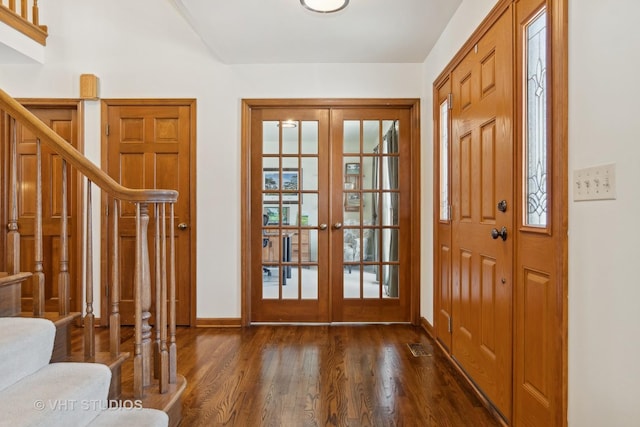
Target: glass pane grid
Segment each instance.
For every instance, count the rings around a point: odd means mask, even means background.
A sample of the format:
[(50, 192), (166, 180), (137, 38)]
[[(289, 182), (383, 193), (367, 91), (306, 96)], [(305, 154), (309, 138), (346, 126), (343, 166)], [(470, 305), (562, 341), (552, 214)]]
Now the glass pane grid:
[(263, 226), (263, 246), (265, 238), (269, 240), (267, 249), (263, 247), (263, 299), (296, 300), (318, 298), (317, 232), (318, 186), (318, 158), (319, 126), (317, 121), (282, 120), (278, 121), (263, 122), (263, 163), (262, 178), (263, 216), (267, 216), (267, 222)]
[(547, 165), (548, 161), (547, 152), (547, 84), (546, 11), (542, 11), (526, 26), (525, 55), (527, 80), (526, 84), (525, 103), (526, 110), (524, 119), (526, 131), (525, 138), (525, 189), (527, 209), (525, 220), (526, 225), (541, 227), (547, 227)]

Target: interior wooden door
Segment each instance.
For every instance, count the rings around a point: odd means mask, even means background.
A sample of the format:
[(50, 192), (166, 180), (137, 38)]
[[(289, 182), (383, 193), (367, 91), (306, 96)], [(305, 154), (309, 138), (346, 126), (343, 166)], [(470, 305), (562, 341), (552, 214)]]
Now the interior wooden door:
[(331, 117), (332, 127), (332, 211), (330, 224), (332, 268), (331, 274), (332, 320), (338, 322), (411, 322), (410, 253), (411, 175), (411, 128), (410, 110), (397, 108), (373, 109), (332, 109)]
[[(42, 199), (43, 267), (45, 278), (45, 311), (58, 312), (58, 274), (60, 270), (60, 237), (62, 197), (62, 158), (42, 144)], [(17, 123), (17, 148), (18, 203), (18, 226), (20, 233), (20, 255), (21, 271), (34, 271), (35, 260), (34, 232), (36, 201), (35, 183), (37, 170), (36, 151), (36, 137), (26, 128)], [(70, 284), (70, 306), (74, 310), (79, 310), (81, 305), (78, 296), (77, 220), (77, 176), (70, 167), (67, 174), (68, 238), (68, 251)], [(29, 110), (61, 136), (71, 145), (78, 149), (77, 105), (61, 106), (40, 106), (33, 104), (28, 105)], [(22, 310), (31, 312), (33, 300), (32, 291), (32, 280), (29, 279), (22, 284)]]
[(329, 142), (329, 109), (257, 109), (251, 115), (251, 188), (251, 223), (253, 239), (251, 243), (252, 275), (255, 279), (251, 287), (251, 319), (255, 322), (326, 322), (330, 321), (328, 280), (329, 276), (328, 239), (329, 201), (328, 166)]
[(512, 60), (511, 21), (509, 13), (504, 13), (452, 72), (451, 81), (453, 95), (451, 165), (452, 187), (452, 276), (453, 292), (452, 305), (453, 325), (451, 354), (507, 420), (512, 418), (512, 323), (514, 191), (514, 155), (512, 129)]
[(274, 106), (273, 102), (250, 111), (250, 177), (250, 246), (248, 250), (251, 261), (250, 309), (252, 322), (415, 322), (412, 309), (417, 307), (414, 284), (417, 268), (412, 268), (412, 257), (420, 252), (414, 247), (412, 215), (416, 219), (412, 180), (417, 169), (411, 157), (416, 110), (413, 102), (399, 101), (395, 107), (349, 104), (349, 107), (325, 105), (309, 108), (306, 100), (301, 107)]
[[(192, 161), (191, 157), (193, 106), (191, 101), (170, 100), (144, 101), (103, 101), (103, 123), (107, 124), (105, 139), (106, 169), (109, 175), (122, 185), (132, 188), (163, 189), (174, 189), (180, 193), (174, 210), (176, 267), (176, 321), (178, 325), (189, 325), (191, 321), (191, 298), (192, 288), (195, 284), (193, 271), (195, 253), (192, 249), (193, 218), (191, 209), (192, 187)], [(122, 324), (134, 324), (134, 308), (135, 221), (136, 209), (134, 204), (122, 203), (119, 210), (120, 292), (121, 297), (120, 310)], [(149, 244), (150, 260), (154, 259), (153, 231), (155, 227), (155, 217), (153, 207), (149, 206)], [(106, 227), (111, 227), (111, 222), (102, 225), (107, 237), (106, 253), (111, 253), (111, 234)], [(153, 287), (155, 270), (151, 268), (151, 282)], [(104, 204), (105, 209), (111, 209), (112, 201)]]

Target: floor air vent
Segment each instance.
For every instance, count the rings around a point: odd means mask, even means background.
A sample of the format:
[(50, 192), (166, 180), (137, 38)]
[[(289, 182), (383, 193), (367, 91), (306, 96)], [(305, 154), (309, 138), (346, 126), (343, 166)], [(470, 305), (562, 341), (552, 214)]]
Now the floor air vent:
[(407, 344), (410, 350), (414, 357), (429, 356), (431, 356), (431, 354), (427, 352), (422, 343), (409, 343)]

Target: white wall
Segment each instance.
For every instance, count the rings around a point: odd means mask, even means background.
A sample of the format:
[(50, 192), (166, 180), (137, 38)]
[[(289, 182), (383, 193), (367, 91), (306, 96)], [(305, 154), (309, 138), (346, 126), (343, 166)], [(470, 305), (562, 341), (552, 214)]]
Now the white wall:
[(607, 163), (617, 163), (617, 197), (616, 201), (582, 202), (569, 202), (569, 418), (571, 426), (625, 426), (638, 425), (640, 414), (638, 386), (640, 378), (640, 282), (635, 267), (640, 256), (638, 218), (640, 207), (640, 145), (637, 137), (640, 133), (639, 107), (640, 87), (635, 83), (640, 65), (640, 36), (637, 19), (640, 14), (640, 3), (635, 0), (618, 0), (612, 8), (598, 0), (569, 1), (569, 170)]
[[(640, 230), (637, 226), (640, 207), (640, 145), (635, 138), (640, 132), (637, 101), (640, 97), (640, 88), (635, 82), (640, 64), (640, 33), (637, 28), (637, 18), (640, 14), (640, 3), (635, 0), (619, 0), (614, 6), (599, 0), (569, 0), (569, 170), (613, 162), (617, 165), (617, 197), (615, 201), (577, 202), (569, 201), (569, 402), (568, 417), (570, 426), (636, 426), (640, 415), (638, 400), (638, 386), (640, 375), (640, 283), (634, 267), (639, 255)], [(423, 188), (431, 188), (432, 157), (430, 149), (432, 134), (432, 82), (494, 4), (494, 0), (465, 0), (424, 64), (423, 113)], [(431, 198), (423, 206), (423, 256), (422, 313), (433, 322), (432, 301), (433, 284), (426, 265), (431, 266)]]
[[(356, 64), (256, 65), (226, 66), (215, 61), (201, 42), (168, 1), (136, 0), (84, 1), (60, 0), (40, 3), (41, 21), (49, 26), (45, 63), (33, 65), (17, 64), (0, 66), (0, 87), (14, 97), (48, 97), (71, 98), (79, 96), (79, 74), (94, 73), (100, 78), (100, 97), (105, 98), (197, 98), (197, 132), (197, 318), (240, 318), (240, 107), (242, 98), (283, 98), (306, 97), (339, 98), (420, 97), (422, 81), (419, 64)], [(100, 165), (100, 102), (87, 101), (85, 142), (87, 156)], [(98, 235), (94, 247), (99, 247)]]

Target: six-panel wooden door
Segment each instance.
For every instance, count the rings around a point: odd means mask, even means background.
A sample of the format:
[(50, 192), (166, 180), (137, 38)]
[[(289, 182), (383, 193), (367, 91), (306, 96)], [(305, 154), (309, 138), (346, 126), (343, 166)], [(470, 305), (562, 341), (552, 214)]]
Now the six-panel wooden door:
[(512, 386), (512, 322), (513, 258), (512, 237), (514, 218), (514, 207), (512, 115), (511, 88), (511, 18), (506, 12), (464, 58), (452, 73), (451, 82), (453, 94), (451, 160), (452, 228), (452, 335), (451, 354), (478, 385), (507, 420), (511, 418)]
[[(176, 273), (176, 316), (178, 325), (189, 325), (191, 321), (191, 294), (194, 284), (192, 270), (193, 266), (191, 238), (194, 227), (191, 210), (191, 154), (193, 105), (186, 101), (115, 101), (105, 101), (103, 122), (107, 125), (105, 151), (107, 173), (119, 183), (129, 188), (174, 189), (180, 193), (174, 214), (175, 231)], [(133, 324), (135, 241), (135, 204), (122, 202), (119, 212), (119, 234), (121, 303), (120, 308), (122, 324)], [(149, 206), (149, 244), (150, 260), (154, 259), (153, 231), (156, 227), (153, 206)], [(107, 253), (111, 253), (111, 233), (106, 229)], [(112, 200), (104, 205), (110, 215)], [(151, 268), (151, 282), (153, 288), (155, 271)]]

